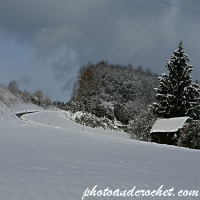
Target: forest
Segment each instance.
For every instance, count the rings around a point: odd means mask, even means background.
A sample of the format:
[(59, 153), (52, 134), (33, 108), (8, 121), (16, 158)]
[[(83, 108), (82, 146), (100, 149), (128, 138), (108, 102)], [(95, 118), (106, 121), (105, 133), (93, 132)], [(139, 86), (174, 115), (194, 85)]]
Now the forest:
[(131, 134), (133, 138), (136, 137), (144, 140), (142, 133), (145, 133), (140, 129), (147, 129), (147, 133), (156, 119), (150, 106), (155, 100), (155, 93), (153, 90), (158, 84), (158, 75), (153, 73), (149, 68), (145, 70), (140, 66), (135, 68), (129, 64), (126, 66), (111, 64), (103, 60), (95, 64), (89, 62), (88, 64), (81, 67), (78, 74), (76, 83), (74, 85), (71, 99), (66, 106), (74, 113), (80, 111), (84, 112), (83, 113), (82, 117), (76, 119), (78, 123), (84, 123), (87, 125), (94, 127), (98, 127), (109, 128), (117, 130), (122, 130)]

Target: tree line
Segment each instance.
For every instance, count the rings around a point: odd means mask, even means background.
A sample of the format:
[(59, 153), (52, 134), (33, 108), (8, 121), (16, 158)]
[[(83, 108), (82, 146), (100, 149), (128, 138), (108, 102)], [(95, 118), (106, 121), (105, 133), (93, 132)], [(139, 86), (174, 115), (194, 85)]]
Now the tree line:
[(44, 107), (42, 108), (47, 108), (53, 105), (53, 104), (49, 95), (45, 95), (40, 89), (37, 90), (33, 93), (31, 93), (25, 90), (23, 91), (19, 89), (19, 85), (18, 85), (17, 81), (13, 80), (9, 82), (8, 86), (4, 85), (2, 85), (3, 87), (7, 89), (13, 94), (20, 99), (26, 103), (30, 102), (39, 106)]

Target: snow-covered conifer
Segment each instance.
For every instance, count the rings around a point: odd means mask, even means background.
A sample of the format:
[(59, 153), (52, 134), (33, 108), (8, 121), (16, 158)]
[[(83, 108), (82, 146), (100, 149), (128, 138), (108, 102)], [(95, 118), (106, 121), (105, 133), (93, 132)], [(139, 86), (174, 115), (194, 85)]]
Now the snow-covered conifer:
[(198, 143), (200, 131), (200, 121), (198, 120), (193, 120), (189, 123), (186, 123), (183, 128), (182, 131), (182, 133), (178, 139), (177, 145), (183, 147), (193, 148), (192, 149), (198, 148)]
[(165, 118), (176, 117), (189, 116), (195, 119), (198, 119), (200, 115), (200, 88), (198, 84), (192, 82), (192, 76), (190, 75), (193, 69), (193, 66), (188, 64), (190, 61), (189, 56), (185, 54), (183, 46), (181, 41), (177, 50), (174, 50), (174, 55), (171, 56), (170, 60), (168, 60), (166, 66), (169, 71), (169, 75), (163, 73), (159, 79), (160, 83), (158, 87), (153, 90), (158, 94), (156, 96), (157, 102), (153, 103), (153, 108), (155, 113), (160, 117), (167, 117)]

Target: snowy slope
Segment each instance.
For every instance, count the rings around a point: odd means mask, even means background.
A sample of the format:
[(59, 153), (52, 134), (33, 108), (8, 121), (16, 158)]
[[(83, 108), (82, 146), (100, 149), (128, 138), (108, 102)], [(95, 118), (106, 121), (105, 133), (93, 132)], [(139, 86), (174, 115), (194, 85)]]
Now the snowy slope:
[[(135, 196), (131, 197), (101, 196), (92, 196), (84, 197), (84, 199), (171, 199), (199, 199), (199, 197), (178, 197), (179, 190), (200, 190), (200, 180), (199, 167), (200, 152), (196, 150), (192, 150), (178, 147), (141, 142), (129, 139), (126, 134), (112, 131), (108, 131), (86, 127), (83, 133), (83, 126), (76, 124), (65, 118), (62, 111), (43, 111), (25, 116), (23, 116), (24, 121), (20, 120), (19, 124), (14, 124), (0, 125), (0, 172), (1, 176), (0, 181), (0, 192), (2, 200), (77, 200), (82, 199), (84, 191), (88, 188), (91, 190), (97, 184), (96, 190), (103, 190), (109, 187), (109, 190), (131, 190), (135, 185), (137, 190), (157, 190), (163, 185), (163, 190), (173, 189), (174, 196), (167, 197), (161, 196)], [(16, 110), (19, 110), (19, 106)]]
[[(13, 94), (7, 89), (1, 86), (0, 87), (0, 126), (5, 126), (13, 124), (19, 124), (23, 122), (15, 115), (16, 113), (36, 111), (43, 111), (44, 109), (33, 104), (29, 103), (24, 103), (20, 96), (16, 96)], [(47, 109), (50, 110), (55, 110), (55, 108), (53, 106), (51, 109)]]
[(13, 106), (13, 105), (21, 103), (20, 99), (18, 98), (14, 95), (7, 89), (1, 86), (0, 87), (0, 101), (6, 105), (8, 107)]
[(0, 86), (0, 125), (5, 125), (18, 124), (19, 122), (20, 121), (12, 111), (12, 109), (10, 107), (20, 103), (19, 99), (18, 99), (10, 92), (6, 89)]

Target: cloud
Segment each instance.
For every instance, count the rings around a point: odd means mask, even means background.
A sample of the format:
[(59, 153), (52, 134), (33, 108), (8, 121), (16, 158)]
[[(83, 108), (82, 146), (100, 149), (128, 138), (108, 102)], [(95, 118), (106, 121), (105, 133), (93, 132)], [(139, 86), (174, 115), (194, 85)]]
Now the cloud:
[(76, 54), (81, 62), (95, 61), (105, 59), (117, 62), (123, 62), (127, 59), (127, 63), (132, 62), (136, 53), (144, 51), (146, 55), (153, 49), (161, 44), (160, 41), (162, 40), (171, 44), (177, 43), (181, 39), (177, 39), (178, 35), (179, 29), (184, 27), (178, 27), (179, 24), (177, 8), (171, 7), (158, 2), (148, 2), (144, 0), (136, 1), (111, 1), (94, 1), (88, 0), (80, 1), (76, 0), (60, 1), (45, 0), (41, 1), (36, 0), (30, 1), (21, 1), (3, 1), (0, 11), (0, 23), (4, 29), (10, 30), (16, 34), (21, 41), (29, 41), (35, 50), (36, 54), (39, 58), (47, 57), (52, 54), (59, 51), (62, 46), (72, 49)]
[(76, 81), (77, 77), (75, 76), (71, 77), (61, 88), (63, 91), (70, 90), (71, 90), (73, 86), (75, 81)]
[(41, 28), (43, 29), (36, 31), (33, 42), (37, 50), (36, 52), (39, 57), (43, 57), (44, 56), (49, 55), (64, 45), (69, 46), (69, 47), (74, 45), (72, 44), (79, 39), (80, 35), (77, 29), (75, 28), (73, 28), (66, 25), (62, 26), (50, 27)]
[[(116, 1), (112, 0), (60, 0), (56, 1), (52, 0), (20, 0), (16, 1), (12, 0), (0, 0), (0, 37), (8, 41), (13, 40), (18, 41), (21, 46), (26, 45), (35, 53), (34, 58), (39, 62), (44, 63), (46, 67), (53, 72), (55, 80), (59, 83), (62, 89), (68, 88), (77, 72), (81, 66), (89, 61), (96, 62), (106, 58), (111, 63), (127, 64), (131, 63), (134, 66), (141, 65), (145, 68), (150, 67), (153, 72), (162, 73), (165, 69), (166, 60), (169, 59), (174, 49), (178, 49), (178, 44), (182, 39), (187, 54), (191, 56), (192, 64), (199, 67), (199, 57), (197, 52), (199, 52), (199, 35), (200, 31), (199, 20), (199, 16), (191, 12), (180, 9), (157, 1), (137, 0), (120, 0)], [(184, 0), (170, 0), (171, 3), (193, 10), (198, 11), (199, 2)]]
[(55, 55), (54, 53), (54, 58), (51, 64), (52, 65), (52, 69), (55, 76), (56, 80), (61, 82), (61, 81), (69, 79), (69, 77), (76, 75), (80, 66), (79, 63), (78, 57), (76, 53), (73, 49), (69, 48), (64, 45), (63, 45)]
[(30, 75), (24, 75), (17, 81), (19, 85), (21, 84), (25, 84), (23, 85), (27, 86), (31, 85), (32, 82), (30, 77), (28, 76)]

